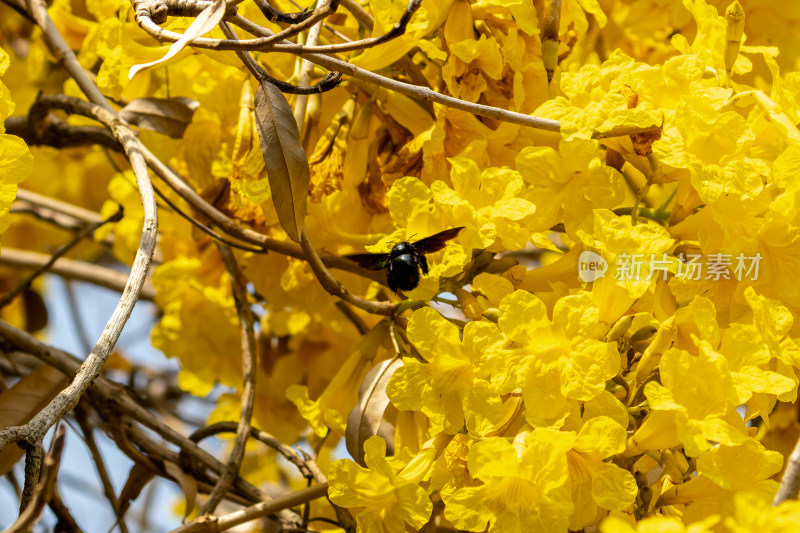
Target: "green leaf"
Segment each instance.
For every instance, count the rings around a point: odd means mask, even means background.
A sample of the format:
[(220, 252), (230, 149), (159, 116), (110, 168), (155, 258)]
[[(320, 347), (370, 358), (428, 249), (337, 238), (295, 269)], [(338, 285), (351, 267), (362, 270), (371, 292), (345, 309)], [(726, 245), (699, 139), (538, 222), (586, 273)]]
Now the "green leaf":
[(273, 200), (280, 224), (292, 240), (299, 242), (304, 221), (310, 177), (308, 160), (301, 144), (299, 131), (290, 106), (278, 88), (264, 80), (256, 91), (255, 102), (255, 115), (257, 127)]

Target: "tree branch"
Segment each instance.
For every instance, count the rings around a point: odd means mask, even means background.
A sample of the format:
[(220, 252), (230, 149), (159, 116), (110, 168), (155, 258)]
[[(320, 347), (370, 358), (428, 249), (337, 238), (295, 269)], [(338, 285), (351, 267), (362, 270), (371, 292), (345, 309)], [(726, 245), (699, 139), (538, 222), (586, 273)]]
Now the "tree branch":
[(326, 496), (329, 484), (324, 483), (319, 485), (276, 498), (269, 502), (260, 503), (224, 516), (217, 519), (208, 516), (200, 529), (198, 524), (191, 523), (173, 530), (172, 533), (187, 533), (199, 531), (225, 531), (234, 527), (262, 517), (274, 514), (278, 511), (288, 509), (319, 498)]
[(157, 233), (156, 201), (138, 139), (122, 120), (116, 117), (110, 105), (77, 61), (76, 57), (54, 25), (42, 0), (28, 0), (28, 9), (43, 31), (44, 38), (52, 52), (94, 104), (83, 103), (75, 107), (103, 123), (107, 127), (122, 146), (135, 174), (144, 212), (142, 235), (131, 272), (120, 300), (95, 346), (84, 362), (70, 385), (60, 393), (24, 426), (10, 427), (0, 431), (0, 450), (9, 443), (24, 440), (27, 447), (35, 447), (54, 423), (75, 406), (83, 393), (99, 375), (103, 366), (110, 355), (131, 312), (143, 289), (156, 243)]
[(33, 492), (30, 505), (26, 506), (16, 521), (10, 527), (6, 529), (4, 533), (20, 533), (27, 532), (35, 524), (48, 501), (52, 498), (65, 440), (65, 428), (62, 424), (56, 431), (50, 450), (44, 460), (44, 467), (40, 478)]

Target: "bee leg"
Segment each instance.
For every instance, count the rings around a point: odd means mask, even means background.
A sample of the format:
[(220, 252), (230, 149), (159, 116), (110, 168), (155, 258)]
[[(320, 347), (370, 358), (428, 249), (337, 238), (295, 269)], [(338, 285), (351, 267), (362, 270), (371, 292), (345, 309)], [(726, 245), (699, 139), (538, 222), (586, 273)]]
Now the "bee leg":
[(421, 268), (424, 275), (428, 275), (428, 265), (426, 257), (422, 254), (416, 254), (418, 263)]

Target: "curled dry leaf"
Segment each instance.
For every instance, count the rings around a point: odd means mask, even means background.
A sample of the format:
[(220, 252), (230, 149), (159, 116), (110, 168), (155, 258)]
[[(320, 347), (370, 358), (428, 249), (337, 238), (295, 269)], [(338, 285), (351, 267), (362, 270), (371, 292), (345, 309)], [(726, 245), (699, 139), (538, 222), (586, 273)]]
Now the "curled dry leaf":
[(298, 128), (290, 106), (278, 88), (263, 80), (256, 91), (255, 102), (255, 118), (273, 201), (280, 224), (292, 240), (299, 243), (305, 215), (310, 177), (308, 160), (302, 146)]
[(133, 125), (167, 135), (173, 138), (181, 138), (192, 120), (194, 113), (199, 106), (198, 102), (192, 99), (183, 97), (165, 98), (146, 97), (135, 99), (119, 111), (119, 116)]
[(184, 517), (184, 521), (191, 514), (194, 509), (197, 492), (197, 480), (192, 476), (183, 471), (177, 464), (167, 461), (164, 465), (167, 473), (175, 479), (180, 486), (184, 494), (186, 502)]
[(360, 388), (358, 405), (349, 413), (346, 430), (346, 448), (351, 455), (360, 465), (365, 466), (363, 444), (368, 438), (377, 434), (386, 409), (389, 404), (389, 399), (386, 393), (386, 388), (394, 372), (403, 365), (401, 357), (397, 357), (393, 359), (382, 361), (370, 370), (365, 377)]
[(139, 72), (145, 69), (164, 63), (176, 55), (195, 39), (204, 35), (213, 29), (222, 19), (225, 14), (227, 6), (225, 0), (216, 0), (200, 13), (186, 30), (182, 38), (173, 43), (166, 54), (158, 60), (147, 63), (132, 66), (129, 72), (129, 79), (131, 79)]
[(117, 522), (121, 521), (132, 503), (139, 495), (144, 488), (150, 481), (154, 479), (155, 474), (148, 465), (137, 461), (131, 468), (128, 478), (118, 498), (118, 511)]
[[(24, 424), (28, 422), (42, 409), (47, 406), (54, 397), (68, 385), (69, 381), (67, 377), (50, 365), (40, 365), (21, 379), (11, 387), (0, 394), (0, 429)], [(5, 475), (22, 456), (24, 452), (20, 447), (13, 445), (4, 448), (0, 454), (0, 476)]]

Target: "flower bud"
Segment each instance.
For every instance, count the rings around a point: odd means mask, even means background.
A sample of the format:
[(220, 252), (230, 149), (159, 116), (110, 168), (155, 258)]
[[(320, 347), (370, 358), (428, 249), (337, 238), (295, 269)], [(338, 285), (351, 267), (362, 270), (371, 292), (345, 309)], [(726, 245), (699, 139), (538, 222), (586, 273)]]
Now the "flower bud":
[(724, 55), (725, 67), (729, 79), (735, 62), (738, 55), (744, 29), (745, 19), (745, 13), (738, 1), (735, 1), (727, 8), (725, 17), (726, 21), (726, 42)]

